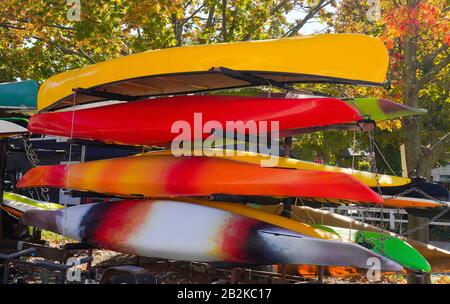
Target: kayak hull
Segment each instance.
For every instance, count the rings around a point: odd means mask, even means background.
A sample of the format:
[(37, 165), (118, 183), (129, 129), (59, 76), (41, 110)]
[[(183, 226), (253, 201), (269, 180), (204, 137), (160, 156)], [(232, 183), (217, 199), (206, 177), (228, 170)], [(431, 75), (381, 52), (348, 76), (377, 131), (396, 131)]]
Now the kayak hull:
[(264, 168), (256, 165), (201, 156), (181, 157), (176, 157), (169, 155), (153, 155), (149, 153), (134, 156), (87, 162), (79, 164), (44, 166), (36, 167), (27, 172), (19, 181), (16, 186), (20, 188), (31, 187), (46, 187), (63, 188), (122, 196), (153, 197), (182, 196), (206, 196), (214, 194), (249, 195), (316, 197), (322, 197), (339, 198), (362, 202), (381, 203), (383, 198), (351, 176), (339, 173), (299, 170), (290, 170), (275, 168)]
[[(322, 216), (308, 210), (315, 210), (310, 208), (306, 210), (302, 209), (308, 207), (292, 206), (291, 218), (302, 223), (302, 221), (309, 223), (314, 227), (336, 235), (343, 239), (351, 241), (366, 247), (375, 252), (390, 259), (411, 270), (425, 272), (430, 272), (431, 267), (427, 260), (414, 248), (405, 241), (393, 234), (382, 232), (366, 230), (363, 226), (358, 230), (359, 227), (351, 228), (352, 227), (344, 228), (334, 221), (332, 226), (331, 221), (326, 215)], [(255, 208), (269, 214), (280, 214), (282, 211), (282, 205), (251, 205), (251, 208)], [(221, 209), (224, 204), (227, 208), (232, 208), (233, 204), (221, 203), (217, 206)], [(324, 223), (322, 224), (314, 224), (316, 223)]]
[(62, 205), (48, 202), (40, 201), (29, 198), (25, 196), (10, 192), (3, 192), (3, 201), (0, 205), (0, 209), (2, 209), (12, 215), (19, 218), (21, 217), (23, 213), (29, 210), (36, 209), (51, 210), (64, 208)]
[(5, 138), (14, 136), (28, 133), (28, 130), (17, 124), (4, 120), (0, 120), (0, 138)]
[[(38, 110), (52, 110), (63, 107), (106, 99), (101, 97), (78, 94), (74, 100), (73, 88), (94, 89), (98, 92), (107, 92), (132, 96), (157, 96), (250, 86), (254, 84), (241, 78), (230, 77), (211, 69), (222, 67), (284, 83), (309, 82), (325, 82), (367, 84), (383, 84), (388, 68), (388, 51), (380, 39), (360, 34), (326, 34), (312, 36), (270, 40), (177, 47), (140, 53), (122, 57), (55, 75), (44, 82), (40, 88), (38, 98)], [(308, 60), (299, 60), (299, 58), (308, 58)]]
[(434, 200), (421, 198), (409, 197), (397, 197), (395, 196), (383, 195), (384, 200), (385, 198), (384, 204), (386, 207), (399, 208), (438, 208), (442, 207), (446, 208), (450, 208), (450, 202), (446, 201)]
[[(180, 96), (176, 97), (152, 99), (72, 111), (40, 113), (31, 117), (28, 128), (31, 133), (61, 136), (100, 141), (110, 143), (129, 145), (164, 145), (172, 142), (175, 138), (190, 141), (205, 139), (210, 136), (210, 131), (203, 129), (212, 122), (222, 127), (222, 132), (227, 131), (235, 133), (234, 124), (228, 127), (232, 122), (243, 122), (246, 128), (236, 133), (257, 135), (266, 132), (270, 132), (272, 123), (277, 121), (280, 134), (292, 134), (303, 128), (315, 127), (333, 124), (342, 124), (358, 121), (361, 117), (357, 110), (341, 100), (332, 98), (318, 98), (294, 99), (245, 97), (228, 96)], [(180, 134), (177, 126), (181, 123), (190, 127), (186, 135)], [(266, 131), (262, 130), (261, 124), (265, 124)], [(198, 127), (200, 131), (194, 131)]]
[(22, 81), (6, 83), (0, 83), (0, 108), (7, 110), (12, 109), (35, 109), (37, 105), (38, 84), (33, 80), (28, 80), (26, 81)]
[(85, 205), (66, 208), (66, 210), (56, 211), (33, 210), (25, 212), (21, 220), (23, 224), (47, 229), (73, 239), (87, 243), (97, 247), (144, 256), (181, 260), (210, 262), (255, 263), (269, 264), (276, 263), (298, 263), (328, 265), (340, 265), (367, 268), (367, 259), (372, 257), (379, 258), (383, 269), (399, 271), (403, 268), (396, 263), (382, 257), (358, 245), (338, 240), (316, 238), (254, 219), (234, 214), (224, 210), (188, 203), (164, 200), (165, 201), (125, 201)]
[(431, 266), (431, 272), (450, 272), (450, 252), (446, 250), (408, 238), (402, 237), (386, 230), (381, 229), (372, 225), (355, 220), (349, 217), (334, 213), (304, 206), (292, 206), (291, 218), (308, 223), (309, 222), (322, 223), (323, 225), (327, 225), (349, 229), (356, 229), (371, 232), (384, 233), (407, 242), (407, 243), (413, 247), (428, 261)]
[(354, 106), (366, 117), (373, 120), (378, 121), (387, 120), (404, 117), (416, 115), (423, 115), (427, 113), (426, 109), (412, 107), (402, 104), (397, 103), (386, 99), (366, 98), (355, 98), (346, 102)]
[(312, 225), (315, 227), (325, 227), (325, 229), (330, 229), (342, 238), (350, 240), (361, 245), (370, 246), (370, 249), (378, 254), (385, 256), (405, 267), (414, 271), (427, 272), (431, 272), (431, 267), (427, 260), (415, 249), (411, 245), (400, 239), (387, 234), (362, 230), (348, 229), (330, 226)]
[[(327, 165), (285, 157), (276, 157), (276, 168), (280, 168), (320, 171), (329, 172), (343, 173), (351, 175), (367, 186), (370, 187), (377, 187), (378, 184), (381, 187), (393, 187), (406, 185), (412, 182), (409, 178), (380, 174), (376, 174), (369, 172)], [(246, 163), (258, 165), (263, 161), (276, 156), (272, 156), (246, 151), (242, 151), (230, 153), (226, 152), (230, 150), (213, 149), (209, 149), (213, 157), (226, 159)], [(173, 153), (167, 149), (163, 151), (150, 152), (155, 155), (169, 155)], [(196, 151), (199, 153), (204, 154), (206, 150), (204, 148), (203, 151)]]

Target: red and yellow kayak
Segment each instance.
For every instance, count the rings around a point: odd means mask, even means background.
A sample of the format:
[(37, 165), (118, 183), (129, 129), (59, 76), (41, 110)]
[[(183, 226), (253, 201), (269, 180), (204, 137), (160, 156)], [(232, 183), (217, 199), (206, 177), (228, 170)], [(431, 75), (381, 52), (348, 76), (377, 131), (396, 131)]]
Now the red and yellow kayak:
[(141, 154), (135, 156), (88, 162), (79, 164), (65, 165), (42, 166), (34, 168), (27, 172), (17, 184), (18, 188), (31, 187), (47, 187), (64, 188), (123, 196), (163, 197), (172, 196), (205, 196), (213, 194), (282, 196), (332, 198), (340, 198), (348, 200), (375, 203), (380, 203), (384, 200), (372, 190), (350, 175), (339, 173), (271, 168), (263, 168), (257, 165), (243, 163), (229, 160), (205, 157), (182, 157), (178, 158), (170, 155), (161, 155)]
[[(79, 110), (75, 111), (40, 113), (31, 117), (28, 128), (32, 133), (53, 135), (100, 141), (110, 143), (132, 145), (163, 145), (169, 143), (176, 138), (189, 141), (204, 139), (211, 135), (204, 128), (205, 124), (214, 120), (216, 129), (217, 121), (225, 130), (230, 122), (242, 122), (247, 126), (254, 125), (254, 130), (244, 129), (237, 133), (254, 134), (260, 132), (259, 123), (265, 121), (268, 126), (266, 130), (270, 131), (271, 122), (279, 122), (279, 132), (284, 136), (298, 133), (298, 129), (349, 123), (353, 123), (363, 118), (357, 110), (341, 100), (333, 98), (316, 98), (294, 99), (232, 96), (180, 96), (176, 97), (152, 99)], [(191, 130), (181, 138), (178, 133), (172, 131), (175, 122), (185, 122), (190, 126)], [(199, 128), (200, 132), (194, 132), (195, 127)]]
[[(377, 174), (369, 172), (327, 165), (290, 158), (285, 157), (281, 157), (248, 151), (232, 151), (224, 149), (195, 149), (192, 151), (193, 155), (206, 155), (217, 158), (221, 158), (241, 162), (259, 165), (272, 158), (276, 164), (275, 167), (289, 169), (310, 170), (328, 172), (333, 172), (349, 174), (356, 178), (368, 187), (392, 187), (406, 185), (412, 181), (408, 178), (381, 174)], [(169, 150), (168, 150), (150, 152), (154, 155), (171, 155), (173, 151)]]

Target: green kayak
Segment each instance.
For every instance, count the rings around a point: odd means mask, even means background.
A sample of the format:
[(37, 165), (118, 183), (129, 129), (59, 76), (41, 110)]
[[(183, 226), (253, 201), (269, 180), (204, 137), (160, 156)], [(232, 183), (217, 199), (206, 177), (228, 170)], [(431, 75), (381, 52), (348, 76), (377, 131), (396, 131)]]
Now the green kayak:
[[(389, 120), (409, 116), (426, 114), (428, 111), (422, 108), (417, 108), (391, 101), (387, 99), (367, 97), (368, 98), (357, 98), (341, 99), (348, 104), (358, 109), (365, 118), (376, 121)], [(283, 93), (263, 93), (256, 91), (248, 90), (243, 90), (226, 92), (226, 95), (239, 96), (263, 96), (268, 97), (291, 98), (323, 97), (326, 96), (316, 95), (312, 95), (292, 93), (287, 94)], [(208, 93), (211, 94), (223, 94), (225, 93), (222, 91)], [(339, 99), (341, 97), (335, 97)]]
[(33, 80), (26, 80), (28, 81), (23, 81), (4, 83), (0, 83), (0, 108), (9, 109), (22, 109), (26, 108), (31, 109), (35, 109), (37, 105), (38, 84)]
[(416, 115), (422, 115), (427, 113), (427, 109), (417, 108), (411, 107), (406, 105), (397, 103), (386, 99), (370, 98), (353, 98), (355, 99), (346, 100), (347, 103), (358, 108), (362, 115), (366, 117), (376, 121), (387, 120), (409, 116)]
[(345, 239), (352, 241), (369, 249), (376, 253), (384, 256), (398, 263), (406, 268), (416, 271), (425, 272), (431, 272), (431, 267), (427, 260), (415, 249), (411, 245), (400, 239), (389, 235), (376, 232), (363, 231), (320, 225), (313, 225), (313, 226), (335, 234)]
[(8, 206), (10, 202), (16, 202), (28, 205), (35, 208), (48, 210), (59, 209), (63, 208), (63, 206), (59, 204), (48, 202), (40, 201), (29, 198), (25, 196), (10, 192), (4, 192), (3, 197), (3, 204)]

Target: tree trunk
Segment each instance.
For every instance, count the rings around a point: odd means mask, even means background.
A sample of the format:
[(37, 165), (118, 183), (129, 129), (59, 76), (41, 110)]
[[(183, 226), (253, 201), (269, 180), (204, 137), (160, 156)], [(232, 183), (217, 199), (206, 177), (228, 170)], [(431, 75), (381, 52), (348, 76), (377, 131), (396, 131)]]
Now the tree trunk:
[[(414, 107), (418, 107), (418, 89), (416, 73), (417, 57), (417, 39), (415, 35), (405, 37), (404, 43), (404, 52), (403, 75), (404, 80), (403, 99), (404, 104)], [(420, 131), (419, 118), (415, 116), (403, 118), (403, 130), (405, 139), (406, 159), (409, 176), (417, 176), (419, 167), (421, 150)], [(411, 0), (408, 2), (414, 2), (417, 0)]]
[[(420, 241), (424, 243), (429, 243), (429, 226), (425, 225), (424, 227), (416, 231), (408, 233), (409, 238)], [(431, 278), (429, 274), (425, 274), (423, 277), (419, 276), (411, 275), (408, 276), (408, 284), (422, 284), (424, 283), (431, 284)], [(414, 228), (424, 224), (428, 219), (426, 218), (418, 217), (408, 214), (408, 230), (414, 229)]]
[[(405, 37), (403, 46), (404, 50), (404, 55), (403, 76), (404, 82), (403, 99), (404, 103), (410, 106), (417, 107), (419, 98), (418, 91), (418, 86), (416, 74), (417, 64), (417, 35), (410, 33)], [(407, 165), (410, 177), (418, 176), (422, 172), (421, 168), (421, 150), (420, 129), (419, 118), (415, 117), (408, 117), (403, 120), (403, 128), (405, 144)], [(410, 238), (426, 243), (429, 241), (429, 227), (427, 225), (417, 231), (410, 233)], [(426, 218), (416, 217), (408, 214), (408, 231), (423, 224), (428, 220)], [(429, 283), (430, 277), (421, 278), (410, 274), (408, 277), (408, 283), (412, 284)], [(408, 0), (408, 8), (412, 9), (417, 6), (419, 0)]]
[(175, 14), (172, 15), (172, 20), (174, 35), (176, 42), (176, 46), (181, 46), (183, 41), (182, 37), (183, 29), (183, 23), (179, 20)]
[(434, 155), (433, 150), (430, 149), (426, 147), (422, 147), (421, 150), (421, 164), (418, 169), (418, 175), (422, 177), (424, 177), (428, 180), (431, 180), (431, 169), (432, 169), (435, 162), (435, 158)]

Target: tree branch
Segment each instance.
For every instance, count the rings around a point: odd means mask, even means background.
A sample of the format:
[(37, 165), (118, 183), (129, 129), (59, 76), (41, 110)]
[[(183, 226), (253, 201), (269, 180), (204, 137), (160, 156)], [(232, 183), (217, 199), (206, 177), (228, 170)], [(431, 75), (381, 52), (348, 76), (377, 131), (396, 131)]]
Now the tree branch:
[(431, 146), (430, 150), (433, 150), (438, 147), (448, 142), (450, 134), (450, 132), (448, 132), (448, 133), (439, 139), (436, 143)]
[[(64, 30), (69, 30), (74, 31), (75, 29), (76, 28), (70, 27), (60, 25), (45, 23), (44, 22), (43, 26), (56, 28)], [(34, 23), (30, 20), (24, 19), (16, 19), (12, 21), (15, 21), (23, 23)]]
[(185, 18), (180, 22), (183, 24), (185, 24), (186, 23), (194, 17), (205, 5), (206, 4), (202, 4), (199, 8), (194, 11), (189, 17)]
[(6, 23), (0, 23), (0, 27), (11, 29), (24, 30), (28, 30), (25, 28), (16, 26)]
[(443, 69), (449, 64), (450, 64), (450, 55), (447, 55), (447, 57), (443, 59), (440, 63), (433, 66), (428, 73), (425, 74), (417, 83), (418, 89), (422, 88), (429, 82)]
[(436, 48), (433, 52), (425, 56), (422, 60), (422, 61), (417, 64), (417, 67), (422, 69), (432, 64), (436, 57), (440, 54), (447, 51), (448, 47), (448, 45), (447, 44), (443, 44), (440, 48)]
[(57, 48), (63, 52), (67, 54), (75, 55), (81, 57), (85, 59), (90, 63), (93, 64), (97, 62), (81, 50), (78, 52), (71, 50), (65, 47), (60, 45), (54, 41), (49, 41), (37, 36), (33, 35), (32, 38), (43, 42), (47, 44)]
[[(35, 35), (34, 34), (31, 38), (41, 41), (47, 44), (55, 47), (67, 54), (75, 55), (81, 57), (85, 59), (89, 62), (91, 63), (95, 63), (97, 62), (81, 50), (78, 52), (69, 49), (60, 45), (53, 41), (46, 40), (42, 38)], [(5, 23), (0, 23), (0, 27), (4, 27), (4, 28), (20, 30), (27, 31), (27, 29), (25, 28), (12, 25)]]
[(193, 0), (189, 0), (188, 2), (184, 4), (183, 9), (184, 11), (192, 4)]
[(284, 34), (283, 37), (290, 36), (295, 36), (301, 28), (323, 8), (328, 5), (332, 3), (332, 0), (328, 1), (324, 0), (320, 0), (318, 4), (313, 8), (311, 8), (306, 16), (299, 22)]
[(445, 153), (448, 151), (450, 140), (449, 142), (450, 136), (449, 138), (450, 132), (447, 133), (447, 134), (442, 137), (433, 145), (421, 146), (421, 155), (423, 159), (427, 159), (427, 163), (428, 161), (432, 167), (438, 159)]
[[(281, 0), (278, 4), (271, 9), (269, 13), (270, 16), (274, 15), (277, 11), (283, 7), (283, 5), (287, 3), (289, 1), (287, 0)], [(245, 40), (249, 40), (250, 39), (252, 34), (256, 32), (260, 27), (264, 25), (264, 24), (267, 19), (263, 21), (265, 22), (261, 22), (253, 27), (250, 32), (246, 35)]]
[(205, 24), (204, 30), (206, 30), (208, 29), (212, 26), (213, 22), (214, 15), (216, 6), (216, 4), (212, 4), (212, 5), (209, 10), (208, 17)]

